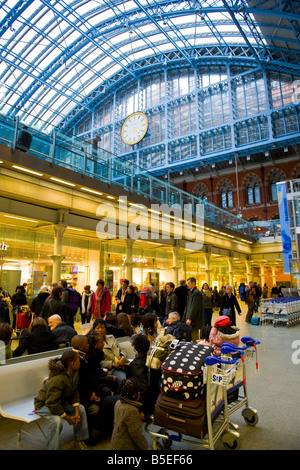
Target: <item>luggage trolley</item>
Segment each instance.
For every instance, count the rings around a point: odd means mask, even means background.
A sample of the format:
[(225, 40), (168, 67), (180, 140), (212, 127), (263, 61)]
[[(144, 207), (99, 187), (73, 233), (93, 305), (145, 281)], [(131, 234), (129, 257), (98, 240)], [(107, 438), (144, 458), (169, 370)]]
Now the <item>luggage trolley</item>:
[[(258, 415), (257, 410), (249, 406), (246, 379), (246, 372), (247, 366), (255, 357), (256, 367), (258, 370), (257, 345), (261, 343), (250, 337), (242, 337), (241, 342), (246, 346), (240, 347), (236, 347), (229, 343), (224, 343), (221, 347), (221, 353), (227, 355), (234, 353), (238, 351), (242, 352), (241, 361), (237, 364), (236, 373), (234, 379), (228, 384), (227, 389), (228, 415), (229, 416), (239, 409), (243, 407), (242, 415), (246, 423), (251, 426), (255, 426), (258, 422)], [(234, 424), (230, 421), (230, 425), (236, 430), (238, 429), (238, 425)]]
[(274, 303), (273, 299), (269, 299), (271, 300), (266, 300), (261, 302), (261, 316), (260, 314), (261, 319), (261, 323), (262, 325), (266, 325), (273, 324), (274, 320)]
[[(196, 446), (205, 447), (213, 450), (218, 439), (222, 436), (222, 441), (225, 448), (234, 450), (239, 448), (239, 433), (230, 429), (229, 414), (227, 398), (227, 388), (229, 384), (233, 379), (236, 373), (238, 364), (241, 362), (241, 358), (244, 354), (244, 351), (231, 351), (231, 357), (222, 357), (210, 356), (206, 357), (205, 362), (203, 380), (206, 385), (206, 427), (203, 439), (178, 432), (178, 426), (176, 426), (176, 422), (184, 423), (184, 418), (180, 413), (180, 405), (185, 403), (178, 400), (179, 408), (179, 414), (169, 417), (174, 421), (174, 426), (170, 426), (168, 429), (162, 428), (157, 431), (150, 429), (150, 426), (155, 425), (159, 427), (161, 425), (155, 418), (155, 412), (152, 418), (152, 422), (147, 424), (145, 429), (153, 439), (153, 450), (160, 450), (170, 448), (173, 441), (192, 444)], [(161, 438), (162, 444), (159, 441)]]

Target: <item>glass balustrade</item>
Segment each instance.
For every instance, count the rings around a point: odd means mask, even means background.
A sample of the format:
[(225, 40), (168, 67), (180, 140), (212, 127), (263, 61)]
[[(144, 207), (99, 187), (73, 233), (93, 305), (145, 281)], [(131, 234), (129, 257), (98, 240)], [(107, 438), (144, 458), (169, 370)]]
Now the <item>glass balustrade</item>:
[[(28, 153), (57, 165), (61, 166), (121, 188), (132, 193), (140, 195), (153, 202), (170, 206), (177, 204), (190, 216), (196, 217), (198, 212), (197, 206), (204, 204), (204, 219), (217, 226), (227, 228), (248, 236), (256, 238), (258, 234), (256, 228), (252, 223), (242, 219), (212, 204), (208, 201), (194, 196), (151, 174), (130, 162), (125, 161), (121, 158), (102, 149), (94, 148), (92, 144), (74, 136), (69, 136), (60, 131), (56, 131), (48, 135), (34, 129), (30, 128), (32, 140)], [(15, 149), (17, 141), (24, 126), (16, 120), (0, 114), (0, 143)]]

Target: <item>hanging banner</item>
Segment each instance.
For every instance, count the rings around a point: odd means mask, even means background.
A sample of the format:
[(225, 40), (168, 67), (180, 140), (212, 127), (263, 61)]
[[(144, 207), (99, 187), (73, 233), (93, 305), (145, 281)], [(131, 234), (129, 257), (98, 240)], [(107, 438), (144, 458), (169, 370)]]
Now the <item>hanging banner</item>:
[(281, 229), (282, 246), (283, 252), (283, 256), (284, 274), (290, 274), (290, 261), (293, 257), (292, 252), (292, 244), (290, 228), (290, 223), (288, 205), (286, 189), (286, 183), (277, 183), (278, 204)]

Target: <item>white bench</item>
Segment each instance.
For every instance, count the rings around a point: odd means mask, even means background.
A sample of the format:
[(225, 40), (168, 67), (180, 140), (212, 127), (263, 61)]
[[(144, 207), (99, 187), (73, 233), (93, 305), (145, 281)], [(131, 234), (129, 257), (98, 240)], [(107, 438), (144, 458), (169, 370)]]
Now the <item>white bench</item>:
[[(48, 377), (49, 373), (48, 363), (50, 358), (61, 356), (65, 350), (69, 350), (73, 348), (65, 348), (56, 350), (46, 353), (36, 354), (29, 356), (23, 356), (19, 358), (8, 360), (7, 363), (0, 366), (0, 413), (3, 417), (20, 421), (27, 423), (36, 422), (41, 432), (44, 434), (37, 421), (42, 417), (34, 413), (34, 398), (41, 388), (44, 380)], [(29, 432), (19, 429), (18, 437), (21, 438), (21, 431), (32, 436)]]

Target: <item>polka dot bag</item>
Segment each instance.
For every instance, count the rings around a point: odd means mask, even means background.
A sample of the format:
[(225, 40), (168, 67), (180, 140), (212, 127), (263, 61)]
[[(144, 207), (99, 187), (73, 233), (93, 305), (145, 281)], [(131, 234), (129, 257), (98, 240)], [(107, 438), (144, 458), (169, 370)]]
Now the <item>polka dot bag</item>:
[(187, 342), (179, 342), (176, 348), (171, 352), (162, 365), (162, 369), (161, 392), (166, 395), (183, 400), (194, 400), (201, 397), (204, 393), (205, 389), (203, 382), (203, 371), (205, 358), (213, 354), (213, 349), (209, 346)]

